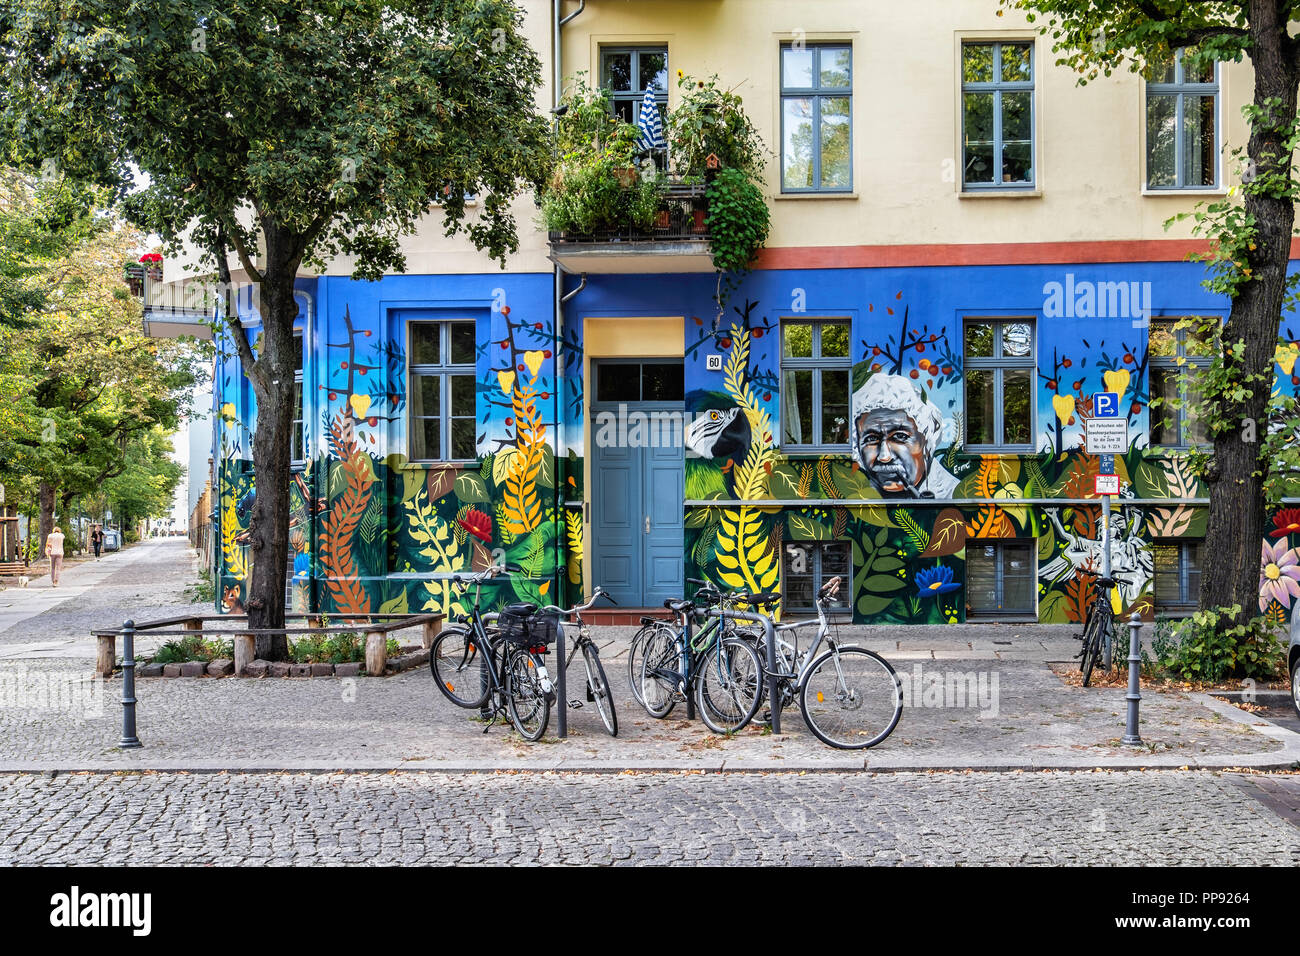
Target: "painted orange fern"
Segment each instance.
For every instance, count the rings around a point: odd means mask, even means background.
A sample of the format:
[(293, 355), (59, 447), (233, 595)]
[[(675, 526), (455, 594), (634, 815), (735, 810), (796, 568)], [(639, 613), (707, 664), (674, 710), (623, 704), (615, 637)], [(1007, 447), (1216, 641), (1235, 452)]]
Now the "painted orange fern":
[(373, 479), (366, 453), (358, 449), (354, 437), (350, 436), (340, 413), (331, 426), (331, 436), (336, 449), (348, 453), (341, 466), (347, 475), (347, 484), (339, 498), (333, 503), (324, 520), (320, 560), (326, 572), (326, 584), (340, 612), (361, 615), (370, 613), (369, 597), (361, 583), (352, 556), (352, 540), (369, 501)]

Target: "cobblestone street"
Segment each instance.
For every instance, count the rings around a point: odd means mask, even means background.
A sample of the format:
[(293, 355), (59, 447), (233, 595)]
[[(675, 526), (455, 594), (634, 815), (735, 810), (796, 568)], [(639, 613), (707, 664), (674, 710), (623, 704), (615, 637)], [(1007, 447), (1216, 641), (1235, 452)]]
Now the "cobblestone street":
[[(1300, 829), (1247, 795), (1231, 776), (1206, 773), (1097, 773), (997, 774), (505, 774), (455, 775), (410, 773), (307, 775), (190, 774), (0, 775), (0, 864), (260, 864), (541, 863), (1038, 864), (1295, 865), (1300, 862)], [(1293, 806), (1300, 793), (1300, 777), (1256, 778), (1283, 782)]]

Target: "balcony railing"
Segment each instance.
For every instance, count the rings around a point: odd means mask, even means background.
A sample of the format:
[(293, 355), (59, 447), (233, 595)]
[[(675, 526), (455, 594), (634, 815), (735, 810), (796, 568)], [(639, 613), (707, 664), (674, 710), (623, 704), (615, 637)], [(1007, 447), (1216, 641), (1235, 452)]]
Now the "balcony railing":
[(573, 272), (707, 272), (713, 269), (709, 252), (709, 234), (706, 224), (705, 184), (674, 181), (668, 185), (653, 226), (643, 229), (630, 224), (586, 233), (548, 232), (552, 260)]

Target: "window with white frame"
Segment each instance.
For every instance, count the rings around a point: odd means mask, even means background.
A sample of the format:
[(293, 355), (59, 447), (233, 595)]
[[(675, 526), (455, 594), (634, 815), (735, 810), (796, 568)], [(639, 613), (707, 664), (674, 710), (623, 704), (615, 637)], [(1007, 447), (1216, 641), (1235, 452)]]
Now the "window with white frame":
[(1172, 61), (1162, 65), (1146, 86), (1146, 186), (1152, 190), (1210, 189), (1218, 187), (1219, 165), (1218, 108), (1219, 93), (1218, 64), (1212, 61), (1196, 63), (1184, 57), (1184, 51), (1179, 50)]
[(294, 390), (293, 433), (291, 457), (293, 467), (305, 466), (307, 457), (304, 421), (304, 331), (300, 328), (294, 330)]
[(1157, 540), (1152, 543), (1154, 571), (1154, 603), (1157, 611), (1189, 612), (1197, 607), (1200, 586), (1203, 543), (1202, 539), (1180, 539), (1176, 540)]
[(1189, 448), (1208, 443), (1208, 434), (1197, 413), (1201, 397), (1195, 383), (1198, 372), (1210, 364), (1214, 344), (1211, 336), (1198, 328), (1186, 326), (1178, 319), (1153, 320), (1149, 330), (1150, 396), (1160, 402), (1150, 412), (1151, 446), (1179, 449)]
[(1029, 617), (1036, 615), (1036, 566), (1037, 546), (1035, 541), (1010, 539), (988, 540), (968, 539), (966, 543), (966, 595), (968, 614), (973, 617)]
[(468, 461), (476, 457), (476, 420), (475, 323), (471, 320), (453, 321), (417, 321), (408, 323), (408, 458), (412, 461)]

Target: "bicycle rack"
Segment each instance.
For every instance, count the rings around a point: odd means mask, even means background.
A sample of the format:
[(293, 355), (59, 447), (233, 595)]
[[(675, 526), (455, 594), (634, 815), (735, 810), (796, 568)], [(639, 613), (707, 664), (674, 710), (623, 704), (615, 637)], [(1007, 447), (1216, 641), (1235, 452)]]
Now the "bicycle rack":
[(763, 625), (765, 633), (769, 702), (771, 706), (771, 728), (773, 734), (780, 734), (779, 679), (777, 675), (775, 626), (771, 618), (755, 612), (743, 612), (711, 608), (702, 613), (706, 616), (722, 618), (724, 627), (727, 618), (749, 621)]

